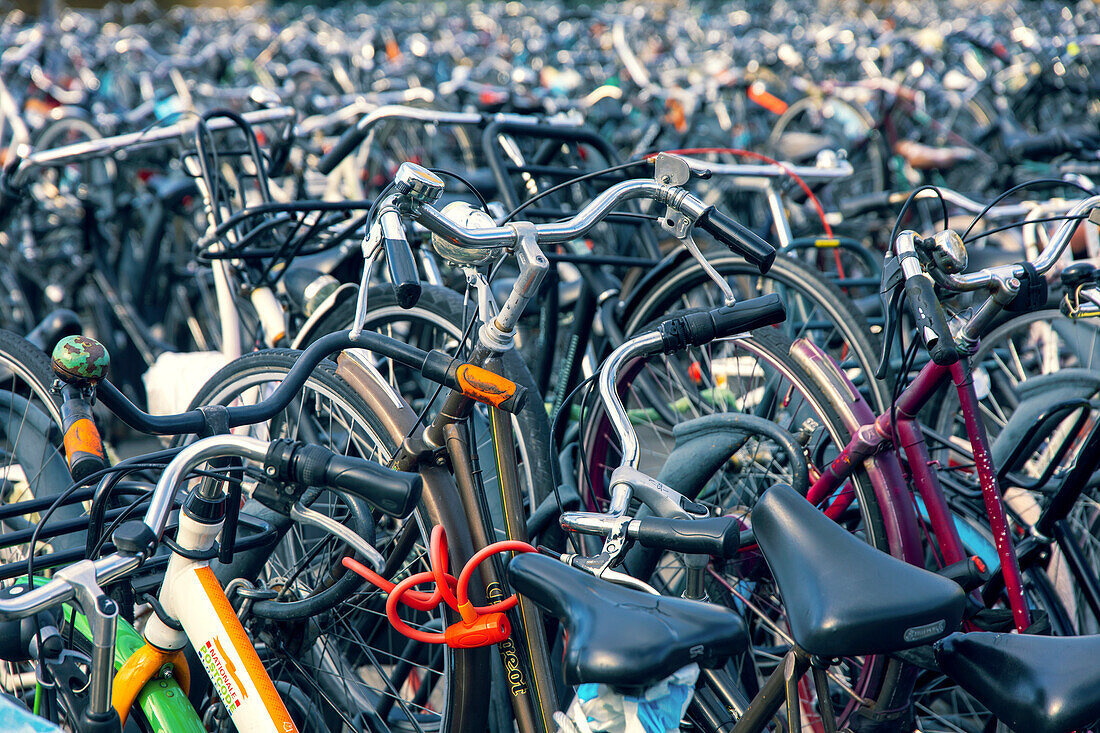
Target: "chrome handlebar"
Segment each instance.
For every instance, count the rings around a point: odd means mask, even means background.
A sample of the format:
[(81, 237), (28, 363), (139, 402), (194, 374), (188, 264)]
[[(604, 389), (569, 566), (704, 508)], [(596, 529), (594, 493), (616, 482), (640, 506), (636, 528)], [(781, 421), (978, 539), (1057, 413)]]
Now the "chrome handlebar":
[[(195, 442), (185, 447), (167, 464), (152, 493), (152, 499), (142, 521), (153, 533), (158, 541), (162, 538), (179, 489), (192, 469), (213, 459), (227, 457), (245, 458), (252, 461), (263, 462), (271, 445), (270, 441), (235, 435), (216, 435)], [(84, 575), (93, 568), (98, 584), (104, 585), (129, 575), (141, 565), (144, 559), (141, 555), (128, 552), (117, 552), (94, 561), (84, 560), (59, 570), (49, 582), (14, 597), (0, 599), (0, 621), (30, 616), (76, 598), (76, 585), (67, 575)], [(311, 510), (293, 507), (290, 516), (296, 521), (320, 527), (354, 547), (379, 569), (385, 564), (382, 556), (350, 529), (329, 521)]]
[[(660, 183), (649, 179), (636, 179), (618, 183), (599, 194), (574, 216), (563, 222), (536, 224), (535, 228), (539, 244), (552, 244), (565, 243), (583, 236), (603, 220), (614, 207), (626, 200), (648, 198), (672, 208), (695, 220), (708, 208), (699, 198), (679, 187)], [(477, 229), (469, 229), (452, 221), (428, 203), (408, 202), (408, 213), (419, 223), (434, 233), (460, 246), (474, 248), (515, 247), (519, 236), (515, 226), (509, 225)]]
[[(1040, 275), (1050, 270), (1066, 250), (1082, 217), (1095, 208), (1100, 208), (1100, 195), (1095, 195), (1080, 201), (1067, 212), (1067, 221), (1063, 222), (1039, 256), (1030, 263)], [(1022, 264), (1012, 264), (992, 267), (970, 273), (952, 274), (934, 268), (930, 273), (938, 284), (947, 289), (962, 292), (978, 290), (999, 279), (1018, 278), (1027, 275)]]
[[(186, 119), (179, 122), (134, 133), (130, 133), (70, 144), (55, 148), (30, 153), (23, 158), (12, 178), (12, 186), (19, 186), (31, 172), (39, 168), (75, 162), (114, 154), (122, 150), (134, 150), (161, 145), (180, 138), (193, 132), (198, 123), (192, 119)], [(244, 113), (243, 118), (251, 125), (276, 123), (293, 120), (297, 113), (292, 107), (279, 107)], [(205, 123), (212, 132), (234, 127), (236, 123), (225, 117), (215, 117)]]

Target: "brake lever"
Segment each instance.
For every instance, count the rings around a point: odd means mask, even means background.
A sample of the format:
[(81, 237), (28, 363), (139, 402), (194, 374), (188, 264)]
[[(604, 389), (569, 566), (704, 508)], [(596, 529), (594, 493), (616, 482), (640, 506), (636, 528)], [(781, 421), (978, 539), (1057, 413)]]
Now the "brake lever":
[(361, 246), (364, 259), (364, 267), (357, 297), (355, 313), (351, 330), (350, 337), (356, 338), (361, 334), (367, 313), (367, 303), (369, 282), (373, 265), (382, 250), (382, 231), (379, 222), (373, 222), (370, 227), (362, 242)]
[(889, 357), (899, 321), (894, 315), (898, 308), (901, 292), (900, 286), (905, 279), (896, 255), (888, 254), (885, 258), (879, 296), (883, 309), (884, 323), (882, 343), (879, 362), (875, 375), (877, 379), (884, 379), (889, 369)]
[(728, 306), (736, 303), (737, 299), (729, 284), (713, 267), (699, 249), (692, 236), (689, 228), (685, 236), (680, 238), (681, 243), (699, 264), (706, 273), (721, 291), (724, 299), (724, 304)]

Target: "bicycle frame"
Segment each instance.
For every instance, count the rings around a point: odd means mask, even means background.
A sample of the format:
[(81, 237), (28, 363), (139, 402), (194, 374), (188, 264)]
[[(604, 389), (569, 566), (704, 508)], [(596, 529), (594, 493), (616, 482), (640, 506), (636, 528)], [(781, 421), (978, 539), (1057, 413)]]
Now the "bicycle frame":
[(852, 438), (842, 451), (812, 484), (807, 499), (818, 505), (837, 494), (824, 511), (831, 518), (838, 519), (854, 500), (854, 492), (838, 492), (859, 464), (866, 467), (884, 516), (887, 539), (891, 554), (914, 564), (922, 564), (920, 529), (914, 505), (906, 490), (903, 468), (892, 449), (901, 448), (906, 457), (912, 481), (926, 507), (929, 525), (945, 565), (963, 560), (967, 557), (915, 414), (932, 399), (949, 378), (956, 388), (975, 458), (975, 466), (1004, 578), (1015, 625), (1021, 632), (1030, 625), (1030, 616), (1024, 596), (1020, 571), (1001, 498), (999, 482), (990, 455), (988, 438), (978, 412), (978, 402), (967, 358), (949, 367), (929, 362), (900, 396), (891, 411), (875, 417), (855, 388), (825, 354), (802, 339), (792, 349), (792, 356), (816, 374), (826, 365), (827, 377), (826, 394), (834, 404), (840, 399)]

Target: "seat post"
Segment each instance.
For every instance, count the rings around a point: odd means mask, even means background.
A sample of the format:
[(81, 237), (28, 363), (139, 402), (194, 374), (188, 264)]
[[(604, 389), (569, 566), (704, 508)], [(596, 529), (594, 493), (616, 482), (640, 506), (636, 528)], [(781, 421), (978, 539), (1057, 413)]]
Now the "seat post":
[[(788, 719), (788, 729), (790, 733), (801, 733), (801, 715), (798, 688), (798, 682), (809, 666), (808, 659), (796, 646), (784, 658), (782, 666)], [(801, 671), (798, 669), (800, 658), (804, 661)]]
[(811, 666), (810, 656), (797, 646), (793, 646), (768, 678), (731, 733), (746, 733), (764, 730), (768, 723), (786, 703), (788, 709), (789, 729), (792, 733), (801, 730), (801, 722), (797, 687), (798, 682)]
[(837, 733), (837, 729), (828, 688), (828, 684), (825, 665), (816, 660), (812, 665), (812, 673), (817, 699), (819, 715), (823, 725), (825, 733)]

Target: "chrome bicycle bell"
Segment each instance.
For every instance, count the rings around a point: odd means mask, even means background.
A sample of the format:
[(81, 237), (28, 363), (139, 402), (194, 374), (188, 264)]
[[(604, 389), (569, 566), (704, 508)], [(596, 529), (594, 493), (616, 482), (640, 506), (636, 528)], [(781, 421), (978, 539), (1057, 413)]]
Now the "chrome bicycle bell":
[(968, 263), (968, 257), (965, 245), (960, 235), (952, 229), (947, 229), (936, 233), (933, 237), (922, 240), (922, 247), (931, 257), (936, 267), (948, 274), (957, 274), (965, 271)]
[[(495, 259), (501, 250), (493, 248), (470, 248), (451, 242), (434, 232), (431, 240), (434, 251), (446, 260), (458, 266), (479, 266)], [(495, 223), (489, 214), (465, 201), (452, 201), (441, 210), (442, 214), (454, 223), (469, 229), (482, 229), (494, 227)]]
[(445, 187), (442, 179), (424, 167), (406, 161), (399, 167), (394, 180), (394, 186), (399, 193), (406, 195), (421, 203), (432, 204), (439, 200), (443, 193)]

